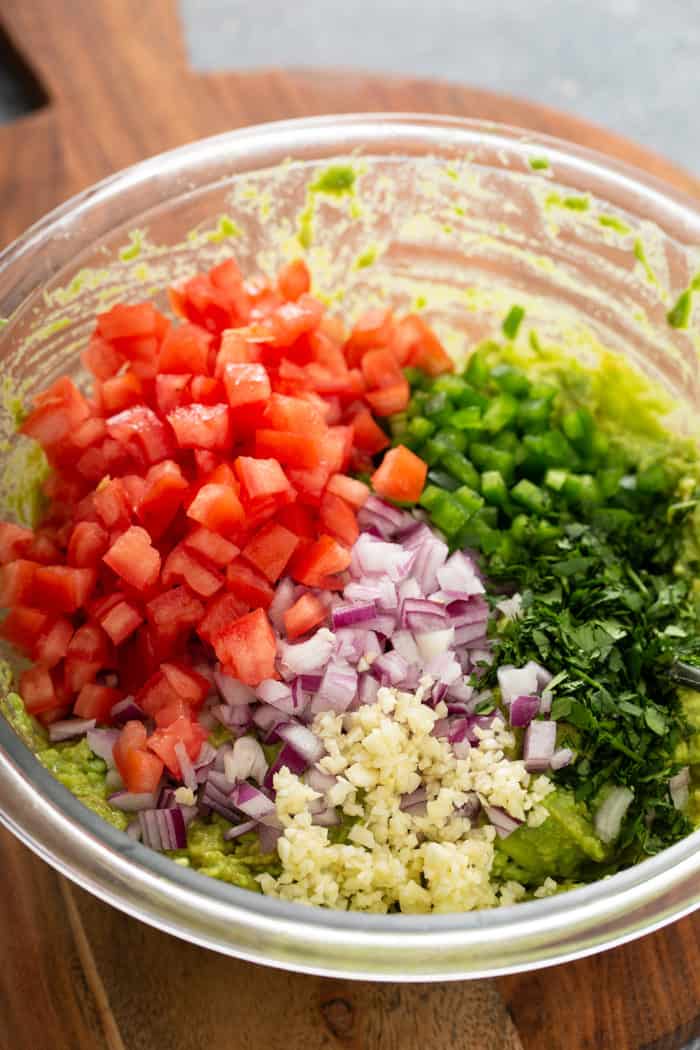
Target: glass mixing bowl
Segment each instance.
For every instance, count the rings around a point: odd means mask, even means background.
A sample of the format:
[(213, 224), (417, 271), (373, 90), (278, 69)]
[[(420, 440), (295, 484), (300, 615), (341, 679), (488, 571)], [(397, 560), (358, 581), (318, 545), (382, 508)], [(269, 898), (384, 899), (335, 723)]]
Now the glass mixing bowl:
[[(600, 342), (629, 357), (673, 392), (680, 426), (699, 399), (698, 331), (670, 328), (665, 315), (699, 269), (700, 207), (650, 178), (588, 151), (515, 129), (446, 118), (386, 115), (325, 118), (268, 125), (204, 140), (130, 168), (74, 198), (36, 225), (0, 256), (0, 354), (3, 363), (1, 436), (3, 464), (0, 509), (22, 507), (28, 462), (27, 443), (13, 436), (12, 405), (65, 371), (80, 375), (79, 352), (97, 311), (123, 298), (163, 297), (168, 282), (233, 253), (244, 270), (272, 270), (304, 247), (318, 291), (347, 316), (387, 299), (424, 311), (458, 359), (477, 341), (496, 333), (511, 303), (522, 303), (541, 340), (567, 342), (585, 358)], [(639, 936), (692, 911), (700, 902), (700, 832), (651, 859), (601, 882), (560, 895), (493, 911), (434, 916), (348, 914), (291, 904), (240, 890), (181, 868), (103, 823), (48, 774), (0, 718), (0, 819), (51, 865), (107, 902), (161, 929), (222, 952), (289, 969), (358, 978), (424, 980), (486, 976), (562, 962)]]

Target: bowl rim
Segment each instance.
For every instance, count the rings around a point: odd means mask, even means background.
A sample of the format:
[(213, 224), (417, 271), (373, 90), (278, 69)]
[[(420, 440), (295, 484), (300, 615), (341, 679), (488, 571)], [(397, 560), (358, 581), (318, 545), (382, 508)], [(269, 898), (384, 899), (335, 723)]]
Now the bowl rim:
[[(178, 866), (117, 831), (85, 807), (42, 767), (4, 719), (0, 719), (0, 820), (43, 859), (93, 894), (149, 924), (204, 946), (257, 962), (311, 973), (367, 979), (421, 981), (491, 976), (564, 962), (631, 939), (681, 917), (700, 906), (700, 830), (654, 857), (608, 878), (556, 896), (486, 911), (424, 916), (345, 913), (257, 895)], [(218, 157), (224, 146), (243, 162), (228, 173), (265, 170), (254, 161), (267, 146), (296, 157), (305, 149), (311, 157), (349, 155), (341, 136), (363, 138), (367, 153), (390, 134), (418, 137), (424, 156), (449, 132), (457, 138), (462, 153), (468, 144), (487, 141), (522, 156), (546, 150), (552, 168), (574, 168), (583, 178), (610, 182), (644, 203), (644, 216), (677, 229), (692, 243), (700, 243), (700, 205), (684, 193), (620, 161), (554, 137), (491, 122), (413, 113), (373, 113), (296, 119), (244, 128), (203, 139), (155, 156), (116, 173), (78, 193), (39, 220), (0, 253), (0, 275), (89, 210), (170, 169)]]

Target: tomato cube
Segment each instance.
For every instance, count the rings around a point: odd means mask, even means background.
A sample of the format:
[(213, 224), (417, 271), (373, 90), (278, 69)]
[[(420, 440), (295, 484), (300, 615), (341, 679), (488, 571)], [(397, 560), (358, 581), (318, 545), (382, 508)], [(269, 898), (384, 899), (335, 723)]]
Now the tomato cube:
[(255, 434), (255, 452), (257, 457), (262, 458), (270, 457), (290, 466), (301, 468), (314, 468), (320, 462), (322, 455), (322, 439), (294, 433), (269, 429), (258, 429)]
[(159, 413), (164, 416), (180, 406), (189, 402), (189, 385), (191, 377), (190, 373), (178, 374), (169, 374), (161, 373), (156, 376), (156, 402)]
[(204, 605), (183, 586), (178, 586), (164, 592), (147, 603), (146, 609), (149, 620), (161, 631), (172, 632), (176, 634), (190, 629), (198, 624), (204, 613)]
[(112, 707), (123, 698), (123, 693), (116, 689), (93, 683), (86, 683), (80, 691), (73, 707), (73, 712), (77, 717), (87, 719), (94, 719), (99, 722), (105, 722), (109, 721)]
[(353, 419), (352, 424), (354, 435), (354, 445), (371, 456), (390, 446), (391, 442), (385, 431), (377, 424), (368, 410), (363, 408)]
[(69, 644), (74, 633), (74, 627), (70, 620), (64, 617), (59, 617), (46, 625), (37, 639), (34, 647), (33, 658), (37, 664), (50, 669), (58, 664), (66, 656)]
[(18, 559), (0, 567), (0, 608), (8, 608), (12, 606), (33, 604), (33, 588), (35, 573), (39, 567), (35, 562), (23, 559)]
[(192, 324), (182, 324), (168, 332), (162, 342), (158, 362), (159, 373), (182, 374), (195, 374), (206, 375), (211, 338), (203, 329)]
[(382, 388), (367, 392), (365, 397), (375, 414), (383, 417), (399, 413), (405, 410), (410, 399), (410, 388), (407, 380), (403, 377), (399, 382)]
[(165, 460), (150, 468), (146, 476), (144, 490), (138, 505), (138, 515), (148, 533), (155, 539), (159, 539), (171, 524), (183, 502), (189, 487), (178, 464), (172, 460)]
[(167, 587), (174, 582), (185, 582), (198, 596), (209, 598), (223, 586), (223, 578), (211, 568), (206, 566), (196, 555), (189, 551), (183, 544), (179, 544), (169, 554), (164, 563), (162, 575), (163, 582)]
[(260, 498), (284, 496), (290, 491), (291, 487), (279, 463), (274, 459), (254, 459), (250, 457), (240, 456), (235, 461), (234, 466), (243, 490), (244, 497), (251, 502)]
[(272, 583), (276, 582), (283, 573), (286, 566), (299, 543), (299, 539), (292, 531), (277, 523), (271, 522), (259, 530), (243, 549), (243, 556), (254, 566)]
[[(137, 749), (133, 749), (124, 755), (118, 768), (126, 787), (128, 791), (135, 793), (155, 794), (157, 790), (163, 774), (164, 763), (158, 756), (149, 751)], [(115, 746), (115, 753), (118, 745), (119, 740)]]
[(292, 301), (298, 300), (300, 296), (308, 292), (311, 285), (311, 277), (306, 263), (301, 259), (296, 259), (285, 265), (279, 272), (277, 281), (280, 292), (285, 299)]
[(229, 408), (223, 404), (207, 405), (194, 403), (174, 409), (168, 416), (168, 421), (172, 427), (177, 441), (180, 448), (224, 449), (231, 444)]
[(228, 363), (223, 366), (222, 376), (230, 407), (234, 409), (243, 406), (267, 401), (271, 393), (271, 386), (267, 370), (262, 364), (248, 363)]
[(216, 653), (226, 672), (248, 685), (255, 686), (264, 680), (277, 677), (275, 669), (276, 642), (273, 631), (267, 616), (262, 609), (257, 609), (237, 620), (217, 636), (214, 643)]
[(323, 534), (319, 539), (298, 550), (293, 557), (290, 567), (290, 572), (293, 578), (299, 582), (312, 587), (322, 587), (326, 585), (326, 577), (333, 576), (347, 569), (350, 563), (350, 551), (331, 537)]
[(131, 586), (138, 590), (147, 589), (155, 583), (160, 573), (161, 557), (157, 550), (152, 546), (150, 537), (146, 530), (138, 526), (130, 526), (112, 545), (102, 559), (108, 566)]
[(254, 568), (240, 558), (229, 564), (227, 569), (226, 584), (228, 589), (250, 608), (268, 608), (274, 596), (274, 592), (265, 577)]
[(105, 415), (113, 415), (140, 403), (143, 398), (143, 389), (141, 381), (131, 370), (104, 380), (99, 388), (99, 393), (102, 409)]
[(206, 738), (207, 734), (203, 727), (185, 716), (181, 716), (165, 728), (157, 729), (152, 733), (147, 742), (147, 748), (157, 754), (172, 775), (177, 779), (181, 779), (182, 775), (176, 750), (177, 743), (182, 743), (191, 762), (197, 757)]
[(384, 498), (401, 502), (417, 502), (424, 488), (428, 466), (423, 460), (405, 446), (399, 445), (387, 452), (380, 466), (371, 477), (374, 490)]
[(143, 405), (137, 405), (110, 417), (106, 422), (108, 434), (124, 448), (133, 452), (142, 454), (147, 464), (152, 464), (169, 457), (172, 453), (173, 445), (171, 437), (164, 424), (152, 409)]
[(311, 436), (322, 436), (326, 430), (326, 421), (320, 407), (312, 401), (297, 397), (292, 397), (273, 392), (265, 408), (265, 418), (270, 428), (277, 430), (286, 431)]
[(218, 534), (203, 527), (196, 527), (185, 538), (183, 542), (185, 547), (194, 553), (207, 559), (217, 566), (225, 566), (235, 559), (240, 552), (237, 546)]
[(283, 616), (286, 634), (290, 640), (294, 640), (305, 634), (314, 630), (327, 621), (328, 610), (318, 597), (307, 592), (301, 596), (291, 607), (284, 612)]
[(32, 603), (51, 612), (73, 613), (85, 604), (95, 585), (97, 573), (92, 568), (75, 568), (67, 566), (56, 565), (54, 566), (39, 566), (34, 570), (32, 589)]
[(387, 348), (368, 350), (363, 356), (361, 364), (362, 370), (368, 389), (374, 389), (394, 386), (405, 380), (402, 370), (393, 352)]
[(0, 626), (0, 636), (27, 655), (30, 655), (37, 640), (40, 636), (49, 618), (47, 613), (25, 606), (20, 605), (11, 609)]
[(33, 715), (47, 711), (57, 706), (57, 698), (52, 678), (47, 668), (36, 666), (22, 673), (19, 682), (20, 693), (24, 702), (25, 707), (28, 713)]
[(164, 662), (161, 668), (162, 672), (171, 688), (178, 696), (194, 707), (201, 705), (209, 694), (211, 686), (207, 678), (197, 672), (192, 668), (180, 663)]
[(228, 484), (209, 483), (201, 487), (187, 510), (187, 516), (211, 531), (229, 534), (235, 531), (244, 521), (245, 514), (236, 490)]
[(101, 626), (114, 645), (121, 645), (143, 622), (143, 616), (131, 601), (120, 600), (99, 618)]
[(95, 332), (91, 337), (87, 347), (81, 354), (82, 363), (100, 382), (112, 377), (118, 372), (123, 362), (123, 357), (113, 345)]
[(154, 336), (158, 330), (157, 312), (152, 303), (148, 302), (134, 304), (117, 304), (108, 311), (97, 315), (97, 330), (103, 338), (110, 341), (118, 339), (131, 339), (144, 336)]
[(337, 538), (347, 547), (352, 547), (359, 535), (359, 528), (354, 510), (340, 497), (327, 490), (322, 496), (319, 514), (323, 531)]
[(108, 530), (119, 529), (124, 529), (129, 525), (131, 517), (131, 506), (121, 479), (115, 478), (100, 484), (94, 494), (94, 505), (98, 516)]
[(359, 510), (365, 503), (370, 493), (369, 487), (363, 482), (343, 474), (335, 474), (329, 480), (327, 488), (328, 492), (341, 498), (355, 510)]
[(32, 544), (34, 537), (32, 530), (18, 526), (9, 522), (0, 522), (0, 565), (5, 565), (27, 554)]
[(212, 643), (217, 636), (233, 622), (249, 611), (250, 606), (233, 592), (226, 592), (215, 596), (207, 604), (205, 613), (197, 627), (198, 634), (204, 641)]

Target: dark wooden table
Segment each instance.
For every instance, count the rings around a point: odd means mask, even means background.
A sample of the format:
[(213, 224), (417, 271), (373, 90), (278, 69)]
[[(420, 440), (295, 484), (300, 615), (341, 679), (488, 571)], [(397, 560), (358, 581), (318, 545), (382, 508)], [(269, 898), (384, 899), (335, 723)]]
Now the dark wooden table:
[[(577, 963), (499, 980), (432, 986), (389, 986), (296, 976), (227, 959), (170, 938), (115, 911), (72, 886), (5, 833), (0, 833), (0, 875), (3, 905), (0, 926), (0, 1050), (193, 1050), (211, 1046), (228, 1050), (510, 1050), (677, 1050), (700, 1033), (700, 915), (632, 944)], [(700, 181), (633, 143), (567, 115), (525, 102), (451, 84), (339, 72), (261, 72), (199, 76), (187, 70), (175, 0), (2, 0), (0, 22), (18, 56), (32, 71), (48, 103), (32, 115), (0, 128), (0, 246), (69, 194), (123, 166), (194, 138), (253, 123), (318, 113), (391, 110), (433, 112), (492, 119), (567, 138), (635, 164), (700, 197)]]

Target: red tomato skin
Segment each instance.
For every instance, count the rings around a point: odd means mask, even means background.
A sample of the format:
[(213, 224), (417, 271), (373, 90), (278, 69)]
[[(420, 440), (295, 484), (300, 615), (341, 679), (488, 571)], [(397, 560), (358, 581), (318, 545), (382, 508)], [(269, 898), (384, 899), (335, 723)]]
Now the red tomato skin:
[(225, 670), (246, 684), (254, 686), (266, 679), (276, 678), (275, 663), (276, 645), (274, 633), (266, 614), (262, 609), (257, 609), (240, 618), (217, 636), (214, 644), (216, 653)]

